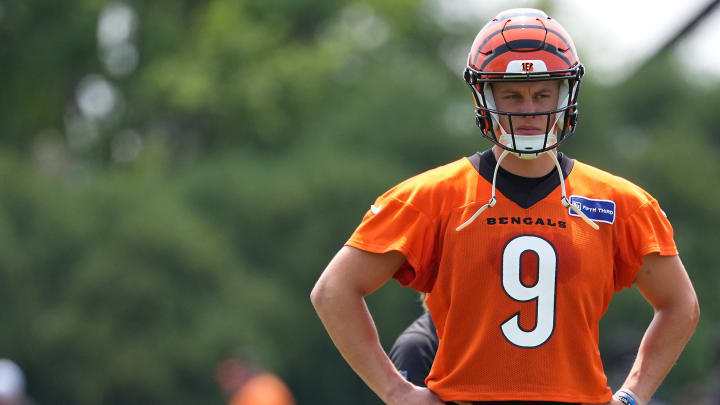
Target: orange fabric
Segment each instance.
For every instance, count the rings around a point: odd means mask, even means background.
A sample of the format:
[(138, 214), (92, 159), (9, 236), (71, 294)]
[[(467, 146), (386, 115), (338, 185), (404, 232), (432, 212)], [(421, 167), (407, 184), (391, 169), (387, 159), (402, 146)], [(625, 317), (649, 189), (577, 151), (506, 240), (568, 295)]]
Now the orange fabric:
[(265, 373), (254, 377), (244, 385), (232, 398), (230, 405), (294, 405), (295, 402), (291, 393), (285, 383), (273, 374)]
[(411, 178), (375, 200), (375, 213), (369, 211), (346, 245), (377, 253), (397, 250), (405, 255), (407, 262), (394, 276), (400, 283), (428, 293), (426, 300), (440, 338), (438, 352), (427, 382), (428, 387), (444, 400), (489, 401), (513, 400), (603, 403), (612, 400), (598, 349), (598, 324), (615, 291), (631, 286), (645, 254), (677, 255), (672, 228), (653, 198), (639, 187), (621, 178), (576, 161), (566, 181), (567, 194), (615, 202), (614, 222), (599, 222), (598, 232), (561, 205), (560, 186), (527, 210), (522, 208), (497, 191), (497, 205), (482, 213), (471, 225), (460, 231), (454, 230), (490, 199), (491, 186), (465, 158)]

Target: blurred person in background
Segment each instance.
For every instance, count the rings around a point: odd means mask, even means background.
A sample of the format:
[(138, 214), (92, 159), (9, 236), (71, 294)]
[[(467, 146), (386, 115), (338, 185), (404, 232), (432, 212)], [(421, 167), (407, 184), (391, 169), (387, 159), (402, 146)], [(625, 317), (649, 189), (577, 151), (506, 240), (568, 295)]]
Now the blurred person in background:
[(20, 367), (15, 363), (8, 359), (0, 359), (0, 405), (22, 405), (29, 404), (29, 401), (25, 393), (25, 380), (24, 375)]
[(236, 356), (223, 360), (217, 368), (217, 379), (221, 388), (230, 398), (228, 405), (295, 405), (293, 395), (285, 383), (276, 375), (260, 368), (253, 362)]
[(397, 338), (388, 354), (389, 357), (396, 368), (407, 380), (418, 386), (425, 387), (425, 379), (428, 375), (433, 364), (439, 343), (436, 329), (429, 312), (424, 302), (426, 295), (421, 293), (420, 297), (422, 301), (423, 313), (408, 326)]
[[(556, 148), (574, 133), (578, 116), (578, 94), (584, 71), (570, 36), (558, 22), (536, 9), (504, 10), (482, 28), (471, 47), (464, 76), (475, 101), (475, 119), (484, 137), (493, 143), (492, 148), (410, 178), (382, 195), (372, 204), (358, 228), (325, 269), (311, 292), (311, 301), (335, 345), (352, 368), (385, 403), (393, 405), (439, 405), (445, 403), (506, 404), (577, 404), (646, 405), (684, 349), (700, 317), (697, 299), (674, 242), (673, 229), (656, 199), (633, 183), (559, 153)], [(384, 352), (364, 299), (392, 278), (427, 295), (426, 301), (439, 338), (436, 358), (422, 388), (404, 379)], [(624, 384), (614, 394), (608, 385), (598, 347), (599, 323), (616, 291), (635, 285), (655, 312)]]

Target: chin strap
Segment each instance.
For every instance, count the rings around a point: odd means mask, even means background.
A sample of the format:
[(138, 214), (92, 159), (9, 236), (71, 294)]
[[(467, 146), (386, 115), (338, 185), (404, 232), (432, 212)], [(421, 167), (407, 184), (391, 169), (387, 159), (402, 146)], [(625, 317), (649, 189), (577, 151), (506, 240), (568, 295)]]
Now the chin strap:
[(484, 205), (479, 209), (465, 222), (456, 228), (456, 231), (459, 231), (471, 224), (483, 211), (489, 207), (494, 207), (497, 201), (495, 197), (495, 191), (496, 177), (500, 166), (500, 162), (506, 157), (509, 151), (505, 149), (501, 154), (497, 161), (493, 176), (492, 186), (491, 191), (491, 197), (488, 203)]
[(591, 220), (579, 209), (575, 206), (570, 203), (567, 197), (564, 182), (564, 177), (560, 166), (555, 153), (549, 152), (545, 152), (550, 155), (553, 160), (558, 171), (560, 179), (561, 190), (562, 196), (561, 201), (564, 207), (569, 208), (577, 214), (587, 223), (595, 230), (599, 230), (599, 225)]
[[(470, 225), (478, 216), (488, 208), (494, 207), (497, 202), (495, 195), (496, 185), (496, 178), (501, 162), (510, 152), (504, 149), (497, 161), (493, 176), (491, 192), (491, 197), (489, 201), (475, 212), (469, 219), (457, 227), (455, 231), (459, 231)], [(564, 183), (564, 177), (560, 166), (556, 156), (552, 151), (546, 151), (545, 153), (551, 156), (555, 164), (560, 178), (561, 192), (562, 197), (561, 202), (563, 206), (570, 209), (578, 215), (595, 230), (599, 230), (599, 226), (585, 215), (583, 212), (569, 202), (566, 193), (566, 189)]]

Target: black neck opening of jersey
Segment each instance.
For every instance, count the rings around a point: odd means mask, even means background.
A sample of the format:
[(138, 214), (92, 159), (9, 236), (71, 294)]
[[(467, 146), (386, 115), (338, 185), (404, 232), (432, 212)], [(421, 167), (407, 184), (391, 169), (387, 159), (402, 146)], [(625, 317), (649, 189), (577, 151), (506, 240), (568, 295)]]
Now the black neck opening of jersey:
[[(545, 198), (556, 188), (560, 185), (560, 180), (557, 172), (557, 168), (553, 168), (551, 172), (539, 178), (531, 178), (515, 175), (500, 167), (498, 171), (496, 182), (496, 187), (503, 195), (523, 208), (528, 208)], [(483, 152), (478, 152), (468, 158), (473, 166), (484, 179), (492, 184), (495, 167), (497, 162), (491, 148)], [(570, 173), (574, 165), (574, 160), (559, 152), (557, 157), (565, 179)]]

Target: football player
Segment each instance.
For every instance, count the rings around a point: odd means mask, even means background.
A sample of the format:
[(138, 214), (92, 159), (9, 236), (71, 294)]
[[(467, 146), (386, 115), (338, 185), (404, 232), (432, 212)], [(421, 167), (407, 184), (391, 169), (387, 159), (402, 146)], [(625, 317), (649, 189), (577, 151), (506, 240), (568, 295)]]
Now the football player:
[[(385, 403), (393, 405), (437, 405), (449, 402), (493, 403), (646, 405), (680, 354), (694, 330), (700, 314), (696, 295), (676, 249), (671, 225), (655, 199), (637, 185), (558, 152), (558, 146), (574, 133), (578, 116), (578, 96), (584, 71), (570, 36), (557, 21), (536, 9), (514, 9), (501, 12), (481, 29), (470, 50), (464, 78), (474, 97), (476, 122), (493, 147), (410, 178), (378, 197), (351, 237), (323, 271), (310, 297), (333, 342), (352, 368)], [(383, 350), (364, 298), (392, 278), (427, 295), (426, 302), (437, 330), (439, 345), (425, 388), (409, 383), (395, 368)], [(614, 293), (634, 284), (654, 310), (654, 316), (640, 344), (635, 363), (623, 385), (613, 394), (605, 376), (598, 348), (599, 323)]]

